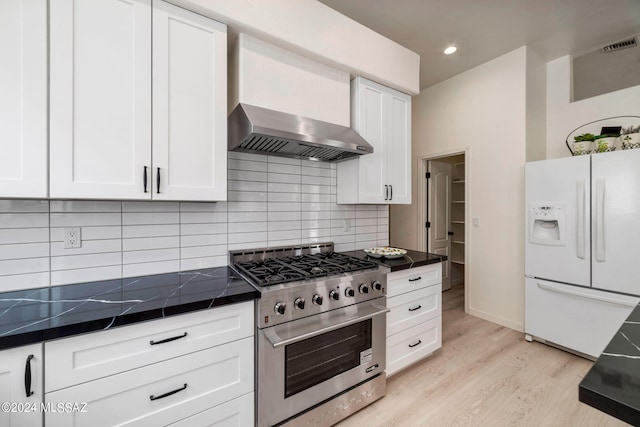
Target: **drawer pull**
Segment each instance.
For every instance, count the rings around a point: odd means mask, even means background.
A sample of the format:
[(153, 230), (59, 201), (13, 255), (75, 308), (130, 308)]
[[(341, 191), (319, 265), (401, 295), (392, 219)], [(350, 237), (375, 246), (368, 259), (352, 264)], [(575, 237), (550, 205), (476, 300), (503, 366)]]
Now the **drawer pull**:
[(417, 342), (413, 344), (412, 344), (407, 345), (411, 348), (415, 347), (421, 344), (421, 340), (418, 340)]
[(181, 335), (165, 339), (159, 341), (155, 341), (151, 340), (150, 343), (150, 345), (156, 345), (165, 343), (184, 338), (187, 336), (187, 332), (186, 332)]
[(158, 396), (151, 395), (150, 398), (151, 402), (152, 401), (164, 398), (177, 393), (186, 389), (187, 387), (187, 383), (185, 383), (182, 387), (163, 394)]
[(412, 279), (408, 279), (409, 283), (410, 282), (418, 281), (422, 279), (421, 277), (419, 277)]
[(419, 306), (414, 307), (407, 309), (411, 312), (414, 311), (421, 309), (421, 305), (417, 305)]
[(27, 359), (26, 360), (25, 373), (24, 380), (26, 397), (29, 397), (35, 393), (31, 390), (32, 377), (31, 368), (31, 361), (34, 357), (34, 355), (28, 355)]

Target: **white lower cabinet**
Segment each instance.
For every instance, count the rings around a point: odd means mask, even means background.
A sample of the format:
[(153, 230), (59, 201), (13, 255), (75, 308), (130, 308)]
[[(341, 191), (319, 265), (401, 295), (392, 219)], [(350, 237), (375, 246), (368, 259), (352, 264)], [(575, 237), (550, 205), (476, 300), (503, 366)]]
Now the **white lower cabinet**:
[(253, 426), (254, 357), (253, 300), (207, 310), (59, 340), (45, 343), (47, 376), (45, 402), (54, 407), (78, 404), (71, 409), (45, 413), (45, 426), (132, 426), (191, 425)]
[(42, 344), (33, 344), (0, 351), (0, 401), (3, 405), (0, 415), (0, 426), (7, 427), (28, 427), (43, 426), (41, 407), (43, 400), (43, 386), (42, 375), (43, 369)]
[(442, 263), (438, 263), (390, 273), (387, 277), (387, 305), (390, 310), (387, 320), (387, 355), (386, 372), (388, 377), (402, 369), (431, 354), (442, 346)]

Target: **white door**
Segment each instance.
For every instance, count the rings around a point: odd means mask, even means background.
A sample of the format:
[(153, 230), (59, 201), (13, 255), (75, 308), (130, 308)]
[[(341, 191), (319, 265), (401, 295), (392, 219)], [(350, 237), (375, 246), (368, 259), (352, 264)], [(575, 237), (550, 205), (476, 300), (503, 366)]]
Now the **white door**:
[[(525, 219), (525, 275), (533, 277), (589, 287), (591, 283), (590, 267), (591, 259), (589, 247), (590, 241), (589, 219), (590, 215), (590, 155), (564, 158), (527, 163), (525, 167)], [(546, 218), (543, 213), (549, 211), (555, 208), (560, 216)], [(556, 220), (558, 225), (557, 234), (555, 230)]]
[(33, 344), (31, 345), (8, 349), (0, 351), (0, 402), (7, 402), (22, 405), (37, 405), (37, 409), (32, 411), (18, 411), (16, 406), (15, 411), (0, 411), (0, 425), (4, 427), (29, 427), (42, 426), (42, 412), (40, 412), (40, 405), (43, 400), (43, 371), (42, 344)]
[(47, 197), (47, 0), (1, 0), (0, 5), (0, 57), (2, 61), (0, 71), (0, 197)]
[(118, 0), (55, 0), (50, 2), (50, 195), (56, 198), (105, 198), (128, 199), (150, 198), (150, 186), (144, 194), (145, 167), (148, 179), (151, 166), (151, 0), (131, 0), (126, 2)]
[(359, 165), (358, 172), (358, 203), (387, 203), (388, 196), (387, 169), (387, 155), (385, 143), (387, 136), (387, 118), (385, 114), (385, 94), (383, 88), (360, 78), (355, 86), (357, 103), (352, 121), (352, 127), (373, 147), (374, 152), (358, 158)]
[(153, 20), (153, 198), (167, 200), (226, 200), (227, 104), (226, 92), (227, 82), (227, 41), (226, 26), (215, 21), (158, 0), (154, 3)]
[(444, 162), (431, 160), (428, 167), (430, 173), (429, 186), (429, 200), (428, 213), (430, 225), (428, 251), (435, 254), (447, 256), (447, 260), (442, 263), (443, 267), (442, 278), (442, 290), (447, 290), (451, 288), (451, 242), (449, 234), (450, 222), (450, 188), (451, 164)]
[(593, 259), (592, 270), (592, 287), (636, 295), (640, 295), (640, 264), (639, 260), (640, 236), (640, 191), (637, 186), (640, 181), (640, 150), (626, 150), (617, 152), (603, 153), (592, 155), (592, 255)]
[(389, 120), (388, 135), (386, 147), (387, 159), (387, 182), (390, 186), (390, 200), (386, 203), (393, 204), (411, 204), (411, 97), (405, 94), (396, 91), (392, 91), (387, 97), (388, 103), (388, 114)]

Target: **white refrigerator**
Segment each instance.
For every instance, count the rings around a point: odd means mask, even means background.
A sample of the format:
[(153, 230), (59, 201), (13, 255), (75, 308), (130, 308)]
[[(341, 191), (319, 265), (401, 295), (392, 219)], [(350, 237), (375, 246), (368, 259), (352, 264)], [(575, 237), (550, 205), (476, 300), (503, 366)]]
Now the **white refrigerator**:
[(619, 151), (526, 163), (525, 171), (526, 224), (525, 239), (525, 338), (553, 344), (594, 358), (598, 357), (623, 322), (640, 299), (640, 150)]

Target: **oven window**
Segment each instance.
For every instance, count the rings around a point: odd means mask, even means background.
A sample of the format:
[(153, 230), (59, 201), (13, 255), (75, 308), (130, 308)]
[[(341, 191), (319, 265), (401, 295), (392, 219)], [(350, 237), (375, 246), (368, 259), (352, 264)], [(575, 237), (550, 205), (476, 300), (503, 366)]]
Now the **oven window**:
[(285, 398), (293, 395), (360, 365), (361, 352), (371, 348), (372, 319), (364, 321), (338, 329), (286, 346), (285, 357)]

